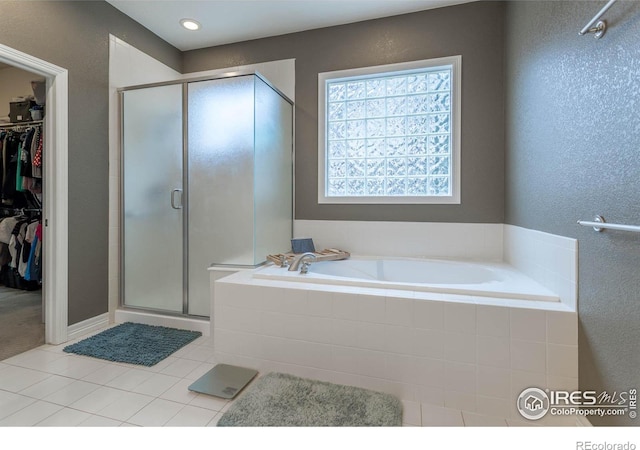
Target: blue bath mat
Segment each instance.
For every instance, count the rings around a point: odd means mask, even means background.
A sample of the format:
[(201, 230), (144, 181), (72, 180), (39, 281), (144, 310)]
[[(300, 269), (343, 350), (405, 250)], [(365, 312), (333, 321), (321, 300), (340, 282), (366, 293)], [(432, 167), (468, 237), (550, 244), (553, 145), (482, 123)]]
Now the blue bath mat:
[(152, 366), (202, 335), (201, 332), (190, 331), (165, 327), (126, 322), (64, 348), (64, 352), (88, 356), (106, 360), (148, 366)]

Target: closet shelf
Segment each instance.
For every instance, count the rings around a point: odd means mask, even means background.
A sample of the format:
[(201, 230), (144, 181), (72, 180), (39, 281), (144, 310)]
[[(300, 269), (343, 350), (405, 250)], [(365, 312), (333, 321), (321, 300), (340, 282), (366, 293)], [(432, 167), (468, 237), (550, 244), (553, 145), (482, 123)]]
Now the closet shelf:
[(22, 122), (4, 123), (0, 123), (0, 127), (15, 127), (33, 125), (38, 124), (42, 124), (44, 120), (38, 120), (34, 121)]

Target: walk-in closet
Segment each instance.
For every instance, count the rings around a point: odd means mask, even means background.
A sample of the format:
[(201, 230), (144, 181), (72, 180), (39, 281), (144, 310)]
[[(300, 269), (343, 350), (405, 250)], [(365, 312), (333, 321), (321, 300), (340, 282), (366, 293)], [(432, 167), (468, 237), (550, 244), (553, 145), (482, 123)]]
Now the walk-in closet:
[(45, 81), (42, 77), (3, 63), (0, 67), (0, 361), (44, 344), (45, 332), (42, 287), (43, 266), (42, 262), (43, 238), (42, 228), (44, 143)]

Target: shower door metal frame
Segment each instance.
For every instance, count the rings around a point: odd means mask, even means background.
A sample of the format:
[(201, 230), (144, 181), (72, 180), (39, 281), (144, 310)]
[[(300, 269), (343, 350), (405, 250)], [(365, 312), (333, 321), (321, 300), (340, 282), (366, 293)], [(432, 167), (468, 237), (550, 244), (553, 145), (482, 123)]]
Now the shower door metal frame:
[[(119, 265), (119, 308), (152, 312), (168, 316), (174, 316), (201, 319), (206, 316), (188, 314), (189, 300), (188, 278), (189, 276), (189, 217), (189, 213), (188, 126), (188, 84), (194, 82), (220, 80), (255, 75), (288, 103), (292, 106), (291, 121), (292, 128), (291, 145), (291, 164), (292, 184), (291, 209), (292, 213), (291, 224), (291, 236), (293, 236), (293, 222), (295, 215), (295, 103), (257, 71), (235, 71), (212, 76), (207, 76), (130, 86), (117, 89), (119, 99), (120, 149), (120, 166), (119, 170), (120, 182), (119, 222), (120, 226), (119, 241)], [(183, 245), (182, 258), (183, 262), (182, 313), (178, 312), (140, 306), (132, 306), (124, 304), (124, 293), (125, 289), (124, 270), (125, 249), (124, 242), (124, 168), (124, 128), (123, 124), (124, 112), (124, 92), (169, 85), (182, 85), (182, 128), (183, 180), (181, 200), (183, 228), (182, 239)], [(217, 264), (214, 266), (223, 267), (252, 268), (258, 267), (264, 263), (254, 265), (229, 265)]]

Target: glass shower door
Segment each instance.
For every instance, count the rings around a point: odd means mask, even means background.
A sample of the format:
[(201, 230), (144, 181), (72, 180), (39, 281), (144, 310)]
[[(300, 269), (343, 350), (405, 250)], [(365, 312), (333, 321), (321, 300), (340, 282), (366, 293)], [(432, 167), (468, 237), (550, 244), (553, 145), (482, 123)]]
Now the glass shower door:
[(123, 206), (123, 251), (123, 301), (125, 306), (154, 309), (181, 313), (183, 309), (183, 236), (182, 184), (183, 174), (183, 142), (182, 85), (178, 84), (124, 91), (122, 100), (123, 152)]
[(254, 76), (241, 76), (232, 78), (192, 82), (188, 84), (188, 179), (189, 195), (188, 230), (189, 314), (205, 316), (210, 315), (210, 291), (208, 267), (212, 264), (237, 265), (253, 265), (253, 221), (254, 99)]

